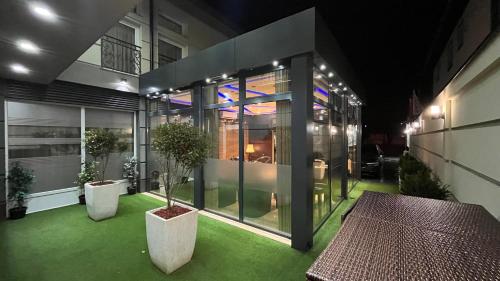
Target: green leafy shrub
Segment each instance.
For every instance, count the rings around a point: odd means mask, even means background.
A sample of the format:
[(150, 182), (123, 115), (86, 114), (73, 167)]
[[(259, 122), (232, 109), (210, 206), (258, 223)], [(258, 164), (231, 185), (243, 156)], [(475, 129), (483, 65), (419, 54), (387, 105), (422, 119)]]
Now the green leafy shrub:
[(33, 171), (25, 168), (21, 166), (19, 162), (15, 162), (13, 166), (10, 170), (7, 178), (9, 185), (9, 199), (15, 202), (15, 207), (20, 208), (24, 206), (27, 194), (28, 194), (34, 181)]
[(117, 136), (110, 131), (105, 129), (99, 128), (95, 128), (88, 130), (85, 134), (85, 148), (87, 153), (91, 155), (94, 159), (94, 161), (100, 168), (96, 174), (96, 178), (103, 184), (105, 180), (104, 177), (106, 168), (107, 168), (110, 153), (117, 151), (117, 152), (122, 153), (126, 151), (128, 147), (128, 144), (124, 142), (120, 142)]
[(157, 160), (159, 173), (162, 178), (169, 209), (172, 205), (172, 201), (173, 195), (176, 189), (186, 182), (192, 170), (196, 167), (205, 163), (210, 148), (208, 138), (197, 128), (189, 124), (181, 123), (170, 123), (161, 125), (152, 131), (152, 135), (153, 139), (152, 144), (153, 149), (160, 155)]
[(426, 171), (430, 172), (430, 169), (417, 159), (411, 155), (407, 154), (408, 155), (404, 155), (400, 158), (399, 165), (399, 175), (402, 180), (407, 174), (415, 174), (420, 171)]
[(437, 199), (443, 200), (447, 199), (450, 194), (448, 190), (446, 185), (442, 185), (439, 178), (432, 176), (428, 169), (418, 170), (415, 174), (406, 174), (402, 180), (401, 185), (400, 192), (405, 195), (414, 196)]
[(95, 180), (97, 176), (97, 170), (95, 162), (90, 162), (86, 161), (88, 162), (83, 163), (83, 169), (77, 176), (76, 181), (75, 179), (75, 184), (79, 184), (78, 185), (80, 189), (80, 195), (84, 195), (84, 185), (89, 182), (91, 182)]
[(131, 186), (131, 188), (135, 188), (137, 184), (137, 179), (138, 175), (137, 168), (138, 163), (135, 157), (127, 157), (127, 161), (123, 164), (123, 177), (127, 179), (128, 179), (129, 182)]

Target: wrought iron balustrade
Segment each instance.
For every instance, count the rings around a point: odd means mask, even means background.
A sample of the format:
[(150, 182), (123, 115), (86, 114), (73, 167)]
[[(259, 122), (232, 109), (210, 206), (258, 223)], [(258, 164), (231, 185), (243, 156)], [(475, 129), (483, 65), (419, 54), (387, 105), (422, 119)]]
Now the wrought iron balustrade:
[(135, 45), (119, 39), (106, 35), (101, 38), (101, 67), (135, 75), (141, 75), (141, 47)]

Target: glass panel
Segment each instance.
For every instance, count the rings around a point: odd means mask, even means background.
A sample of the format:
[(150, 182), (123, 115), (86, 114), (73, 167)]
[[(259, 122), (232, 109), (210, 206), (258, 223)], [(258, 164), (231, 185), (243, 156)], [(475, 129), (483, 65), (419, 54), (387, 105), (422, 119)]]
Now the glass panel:
[(290, 81), (287, 69), (284, 69), (256, 76), (250, 77), (246, 79), (246, 98), (263, 97), (279, 93), (284, 93), (289, 91), (290, 85)]
[(328, 82), (325, 78), (325, 76), (320, 73), (316, 71), (314, 71), (314, 77), (313, 81), (314, 87), (314, 97), (323, 101), (327, 103), (329, 102), (329, 89)]
[(220, 104), (239, 101), (239, 80), (237, 79), (236, 79), (212, 85), (209, 85), (203, 88), (204, 100), (204, 105), (216, 104)]
[[(124, 141), (128, 143), (128, 149), (122, 154), (116, 151), (111, 153), (105, 174), (105, 179), (110, 180), (118, 180), (123, 178), (123, 164), (128, 156), (132, 156), (134, 149), (133, 127), (134, 113), (130, 112), (112, 111), (108, 110), (94, 109), (85, 109), (85, 117), (86, 131), (95, 128), (102, 128), (113, 132), (119, 139), (119, 141)], [(87, 160), (94, 160), (93, 157), (87, 154), (86, 157)]]
[(339, 203), (340, 203), (341, 199), (341, 190), (342, 170), (342, 166), (340, 165), (333, 168), (332, 167), (331, 186), (331, 204), (332, 208)]
[(204, 172), (205, 208), (213, 210), (222, 213), (226, 215), (238, 218), (239, 214), (238, 192), (239, 188), (239, 128), (238, 107), (226, 107), (228, 108), (210, 109), (205, 110), (204, 127), (205, 132), (208, 134), (211, 145), (211, 149), (208, 160), (204, 166)]
[(181, 109), (187, 109), (192, 108), (192, 93), (189, 89), (189, 91), (184, 91), (176, 93), (170, 94), (168, 95), (169, 99), (169, 108), (170, 110)]
[(181, 48), (169, 43), (159, 39), (158, 44), (158, 65), (161, 66), (178, 60), (182, 58), (182, 50)]
[(290, 160), (291, 154), (291, 103), (287, 100), (258, 104), (246, 105), (244, 119), (244, 143), (245, 147), (244, 162), (244, 211), (244, 220), (258, 225), (285, 233), (290, 233), (291, 215), (291, 164)]
[[(329, 180), (330, 150), (330, 136), (331, 132), (328, 123), (314, 122), (313, 143), (313, 176), (314, 180), (313, 195), (313, 224), (315, 228), (321, 223), (322, 219), (330, 213), (330, 184)], [(327, 109), (319, 107), (315, 107), (315, 111), (328, 111)]]
[(40, 104), (34, 104), (15, 102), (8, 102), (8, 150), (9, 166), (18, 161), (23, 167), (33, 170), (36, 179), (32, 187), (32, 193), (41, 192), (71, 187), (75, 186), (74, 181), (80, 170), (81, 156), (81, 133), (80, 108)]

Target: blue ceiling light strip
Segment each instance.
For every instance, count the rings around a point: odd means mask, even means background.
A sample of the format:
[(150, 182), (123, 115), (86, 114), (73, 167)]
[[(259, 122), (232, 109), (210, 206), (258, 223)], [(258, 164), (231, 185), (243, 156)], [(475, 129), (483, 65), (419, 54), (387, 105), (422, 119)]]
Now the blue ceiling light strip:
[(320, 87), (316, 87), (315, 90), (315, 92), (317, 92), (325, 96), (325, 97), (329, 97), (329, 96), (328, 92), (327, 92), (321, 88)]
[(229, 97), (225, 94), (220, 92), (218, 92), (218, 96), (221, 97), (230, 102), (234, 102), (234, 100)]
[(171, 98), (169, 99), (171, 103), (186, 105), (190, 105), (191, 107), (192, 103), (192, 102), (180, 100), (178, 99), (173, 99)]
[[(247, 88), (246, 92), (254, 94), (261, 96), (268, 96), (269, 94), (262, 92), (252, 90), (248, 90)], [(239, 88), (237, 87), (235, 87), (231, 85), (225, 85), (222, 87), (227, 88), (233, 90), (238, 90), (239, 92)]]

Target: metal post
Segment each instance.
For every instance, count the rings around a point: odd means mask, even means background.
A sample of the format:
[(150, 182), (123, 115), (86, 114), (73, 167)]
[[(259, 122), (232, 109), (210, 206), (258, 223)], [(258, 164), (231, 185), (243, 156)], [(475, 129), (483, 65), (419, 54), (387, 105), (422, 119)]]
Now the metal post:
[[(193, 87), (192, 97), (193, 103), (193, 125), (203, 131), (203, 115), (202, 86), (199, 84)], [(204, 209), (204, 184), (203, 167), (196, 167), (194, 170), (194, 194), (193, 203), (195, 208), (200, 209)]]
[(292, 103), (292, 153), (291, 157), (292, 169), (292, 181), (291, 185), (292, 203), (292, 225), (291, 233), (292, 247), (302, 251), (306, 251), (312, 247), (313, 243), (313, 153), (312, 144), (313, 146), (313, 79), (313, 63), (311, 54), (304, 54), (291, 59), (291, 69), (290, 73), (291, 79)]
[(348, 169), (347, 164), (348, 166), (348, 149), (347, 126), (347, 120), (348, 116), (347, 103), (348, 98), (345, 93), (342, 96), (342, 102), (343, 106), (342, 107), (342, 169), (341, 192), (341, 196), (343, 199), (347, 199), (348, 187), (348, 175), (347, 173)]
[(243, 192), (244, 180), (244, 155), (245, 151), (244, 146), (244, 103), (246, 96), (246, 76), (242, 73), (240, 73), (239, 80), (239, 99), (240, 103), (238, 121), (239, 119), (239, 188), (238, 194), (239, 216), (239, 220), (243, 222), (244, 216), (244, 210), (243, 212), (244, 204)]

